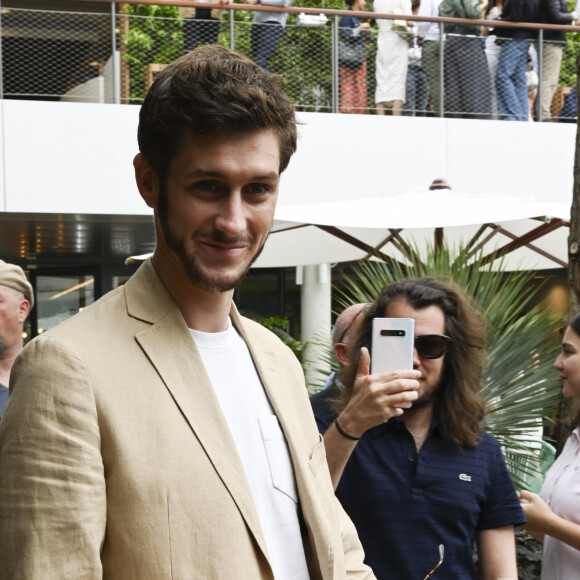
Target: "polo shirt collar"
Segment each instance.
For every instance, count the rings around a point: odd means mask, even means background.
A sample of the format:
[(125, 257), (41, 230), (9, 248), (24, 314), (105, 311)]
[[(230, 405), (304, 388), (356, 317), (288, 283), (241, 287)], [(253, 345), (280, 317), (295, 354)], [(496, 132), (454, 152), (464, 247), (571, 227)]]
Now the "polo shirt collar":
[[(380, 436), (390, 431), (399, 431), (404, 429), (408, 431), (404, 422), (401, 418), (393, 417), (387, 421), (387, 422), (377, 426), (368, 431), (369, 435), (375, 438)], [(438, 419), (434, 418), (430, 426), (427, 436), (427, 439), (436, 433), (440, 438), (441, 436), (440, 424)]]

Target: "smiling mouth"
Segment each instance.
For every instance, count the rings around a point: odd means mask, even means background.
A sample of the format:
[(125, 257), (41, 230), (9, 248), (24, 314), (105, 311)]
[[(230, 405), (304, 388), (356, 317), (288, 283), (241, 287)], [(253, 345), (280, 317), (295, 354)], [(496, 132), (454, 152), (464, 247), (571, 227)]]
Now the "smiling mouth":
[(216, 263), (222, 260), (228, 262), (232, 260), (236, 261), (243, 258), (248, 253), (249, 249), (247, 245), (235, 244), (224, 244), (208, 242), (201, 242), (202, 249), (207, 255), (208, 259), (217, 261)]
[(212, 240), (201, 241), (203, 244), (219, 250), (242, 250), (248, 247), (248, 243), (241, 243), (237, 242), (231, 243), (216, 242)]
[(215, 235), (203, 236), (198, 237), (197, 242), (213, 251), (221, 253), (231, 253), (236, 255), (248, 250), (252, 244), (252, 240), (244, 238), (229, 239), (213, 234)]

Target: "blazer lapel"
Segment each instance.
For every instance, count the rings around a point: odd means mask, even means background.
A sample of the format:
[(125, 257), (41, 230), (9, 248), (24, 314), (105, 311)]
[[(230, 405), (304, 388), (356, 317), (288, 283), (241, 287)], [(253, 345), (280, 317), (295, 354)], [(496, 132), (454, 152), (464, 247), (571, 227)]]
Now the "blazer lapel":
[[(198, 351), (186, 325), (175, 303), (161, 283), (150, 264), (146, 262), (135, 276), (145, 269), (138, 284), (131, 284), (126, 290), (129, 314), (148, 321), (151, 325), (135, 335), (137, 341), (156, 370), (197, 437), (236, 504), (262, 551), (267, 555), (267, 549), (250, 487), (234, 441)], [(138, 300), (135, 289), (144, 300)]]
[[(305, 434), (304, 426), (299, 423), (302, 412), (297, 403), (296, 392), (296, 385), (284, 385), (288, 380), (288, 373), (281, 365), (280, 361), (271, 348), (269, 340), (263, 340), (244, 325), (242, 319), (233, 305), (231, 313), (232, 319), (236, 327), (244, 339), (249, 349), (263, 386), (281, 425), (294, 459), (294, 452), (296, 448), (303, 449), (308, 448), (309, 444)], [(306, 397), (306, 388), (303, 384), (305, 390), (304, 395)]]

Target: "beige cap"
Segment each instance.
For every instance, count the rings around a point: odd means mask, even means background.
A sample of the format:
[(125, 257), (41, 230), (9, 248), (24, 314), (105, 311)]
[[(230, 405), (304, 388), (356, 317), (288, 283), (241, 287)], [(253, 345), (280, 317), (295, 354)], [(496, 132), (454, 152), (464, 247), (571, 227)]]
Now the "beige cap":
[(34, 306), (34, 296), (33, 289), (24, 272), (19, 266), (0, 260), (0, 285), (8, 287), (20, 291), (26, 298), (30, 302), (31, 308)]

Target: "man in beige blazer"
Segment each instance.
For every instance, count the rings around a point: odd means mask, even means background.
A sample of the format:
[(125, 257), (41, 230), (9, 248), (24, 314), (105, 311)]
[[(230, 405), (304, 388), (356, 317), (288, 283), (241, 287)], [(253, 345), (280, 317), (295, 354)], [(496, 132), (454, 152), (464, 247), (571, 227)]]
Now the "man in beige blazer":
[(372, 578), (354, 527), (334, 497), (323, 446), (311, 412), (299, 362), (272, 333), (238, 314), (232, 301), (233, 291), (264, 244), (274, 213), (280, 173), (285, 169), (296, 146), (295, 114), (278, 77), (260, 69), (248, 59), (219, 46), (204, 46), (173, 63), (158, 75), (141, 108), (138, 136), (140, 152), (134, 160), (137, 188), (154, 212), (158, 243), (154, 254), (128, 282), (79, 314), (31, 342), (16, 361), (12, 373), (9, 398), (0, 428), (0, 579), (80, 579), (142, 580)]

